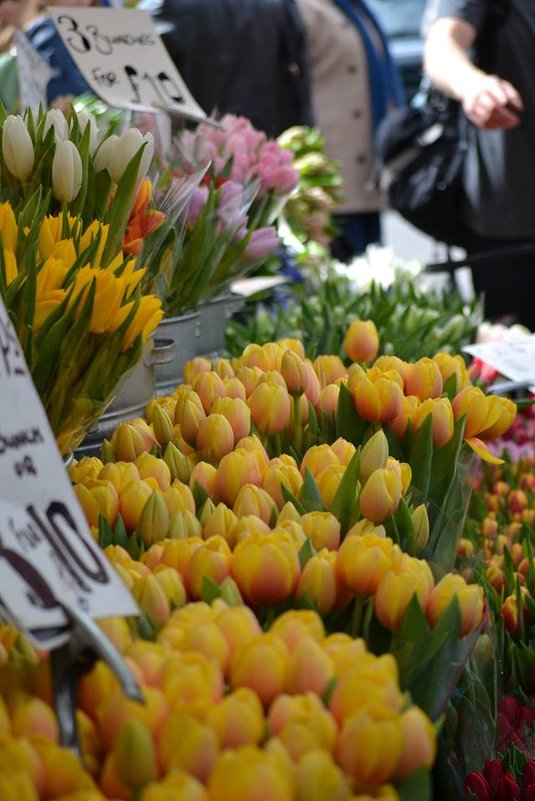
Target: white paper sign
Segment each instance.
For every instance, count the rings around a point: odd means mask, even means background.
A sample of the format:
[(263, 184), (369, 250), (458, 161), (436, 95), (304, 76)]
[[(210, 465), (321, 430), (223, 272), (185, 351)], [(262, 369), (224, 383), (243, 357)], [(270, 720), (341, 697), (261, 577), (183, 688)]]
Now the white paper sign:
[(207, 116), (191, 95), (155, 29), (151, 17), (147, 12), (135, 9), (83, 7), (49, 7), (48, 10), (70, 54), (92, 90), (110, 106), (140, 111), (164, 111), (195, 120), (207, 121)]
[(59, 601), (67, 606), (77, 607), (93, 618), (115, 615), (134, 615), (139, 613), (135, 602), (89, 533), (83, 513), (74, 495), (45, 413), (30, 376), (14, 329), (0, 297), (0, 605), (7, 617), (35, 642), (46, 648), (55, 647), (68, 639), (67, 618)]
[(21, 110), (27, 108), (38, 109), (40, 104), (47, 107), (47, 86), (52, 74), (52, 70), (47, 63), (33, 47), (22, 31), (15, 29), (14, 34), (14, 42), (16, 49), (16, 59), (19, 87), (19, 101)]
[(535, 333), (534, 335), (499, 341), (471, 345), (464, 348), (467, 353), (479, 358), (506, 377), (514, 381), (531, 383), (535, 386)]

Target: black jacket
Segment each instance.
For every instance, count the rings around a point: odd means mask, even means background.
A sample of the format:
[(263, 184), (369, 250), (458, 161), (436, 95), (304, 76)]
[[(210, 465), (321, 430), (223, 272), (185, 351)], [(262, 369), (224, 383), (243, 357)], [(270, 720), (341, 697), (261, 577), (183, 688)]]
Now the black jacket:
[(298, 124), (312, 124), (312, 114), (304, 27), (294, 0), (146, 0), (138, 6), (151, 12), (156, 26), (173, 60), (195, 99), (206, 112), (232, 113), (249, 117), (254, 126), (274, 137), (289, 127)]

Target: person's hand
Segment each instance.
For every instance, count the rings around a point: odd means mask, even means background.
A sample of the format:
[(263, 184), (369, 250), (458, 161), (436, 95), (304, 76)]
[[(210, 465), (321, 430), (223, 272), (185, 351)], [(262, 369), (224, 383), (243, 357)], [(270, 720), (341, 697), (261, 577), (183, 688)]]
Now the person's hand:
[(483, 128), (493, 130), (501, 129), (506, 130), (516, 127), (520, 121), (520, 115), (523, 110), (522, 100), (518, 92), (512, 84), (494, 75), (480, 74), (476, 80), (468, 85), (461, 99), (464, 111), (469, 120), (477, 126)]

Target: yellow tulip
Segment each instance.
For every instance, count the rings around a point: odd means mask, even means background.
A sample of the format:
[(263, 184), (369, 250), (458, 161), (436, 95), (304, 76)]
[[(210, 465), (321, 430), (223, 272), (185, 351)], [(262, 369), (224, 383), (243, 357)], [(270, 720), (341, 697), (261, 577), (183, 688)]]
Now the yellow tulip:
[(57, 289), (44, 293), (41, 297), (37, 299), (33, 325), (35, 331), (39, 330), (48, 318), (58, 307), (64, 300), (67, 295), (66, 291), (62, 289)]
[(379, 346), (379, 337), (377, 329), (372, 320), (355, 320), (349, 327), (346, 333), (343, 346), (346, 353), (353, 362), (370, 362), (375, 359)]
[(6, 250), (14, 252), (17, 246), (18, 232), (18, 228), (16, 218), (10, 203), (6, 202), (1, 204), (0, 205), (0, 237), (2, 246)]
[(163, 316), (163, 311), (161, 307), (161, 302), (155, 295), (148, 295), (141, 298), (133, 319), (124, 335), (121, 347), (121, 351), (128, 350), (140, 334), (143, 342), (146, 342), (157, 326)]
[(441, 395), (443, 387), (443, 378), (441, 372), (437, 363), (428, 357), (424, 357), (413, 364), (409, 364), (407, 374), (405, 390), (407, 395), (415, 395), (422, 401), (428, 398), (435, 398)]
[(362, 516), (376, 523), (382, 523), (394, 515), (399, 505), (402, 493), (401, 481), (394, 471), (386, 469), (377, 469), (370, 476), (364, 485), (359, 496), (359, 506)]
[(152, 781), (157, 777), (157, 769), (155, 748), (152, 736), (149, 731), (140, 721), (133, 719), (124, 724), (119, 733), (114, 750), (115, 766), (120, 779), (127, 787), (138, 789)]
[(4, 276), (7, 287), (18, 276), (18, 268), (17, 261), (14, 251), (3, 248), (3, 256)]

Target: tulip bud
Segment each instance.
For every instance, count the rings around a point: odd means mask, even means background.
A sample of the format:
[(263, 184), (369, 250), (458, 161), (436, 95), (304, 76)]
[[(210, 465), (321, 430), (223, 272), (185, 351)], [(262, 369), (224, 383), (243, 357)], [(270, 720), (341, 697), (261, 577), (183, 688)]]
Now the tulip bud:
[(112, 155), (119, 138), (117, 135), (112, 134), (101, 143), (93, 158), (93, 168), (96, 173), (106, 170), (110, 173), (110, 163)]
[(81, 157), (74, 143), (69, 140), (62, 141), (57, 145), (52, 164), (52, 189), (54, 197), (62, 203), (70, 203), (77, 197), (82, 184), (83, 172)]
[(429, 599), (426, 610), (426, 614), (431, 626), (435, 626), (438, 620), (455, 597), (458, 599), (461, 611), (461, 636), (468, 634), (479, 626), (483, 618), (484, 610), (483, 589), (476, 585), (467, 585), (465, 581), (461, 576), (453, 574), (446, 574), (435, 587)]
[(375, 359), (379, 346), (379, 337), (377, 329), (372, 320), (355, 320), (348, 329), (345, 336), (343, 347), (350, 359), (355, 362), (370, 362)]
[(136, 418), (131, 421), (119, 424), (112, 435), (111, 444), (115, 451), (117, 458), (123, 461), (135, 461), (138, 455), (146, 451), (150, 451), (156, 443), (153, 432), (149, 425), (142, 418)]
[(59, 109), (54, 108), (47, 111), (43, 130), (43, 138), (44, 138), (52, 126), (54, 129), (54, 137), (57, 144), (69, 139), (69, 128), (67, 120), (64, 113)]
[(286, 389), (279, 385), (259, 382), (248, 399), (252, 419), (257, 428), (262, 434), (271, 435), (281, 432), (287, 427), (290, 421), (290, 398)]
[(394, 545), (391, 539), (371, 534), (346, 537), (337, 553), (336, 569), (339, 579), (350, 589), (357, 594), (366, 595), (371, 595), (375, 594), (381, 580), (391, 567), (394, 552)]
[(329, 512), (313, 511), (303, 515), (300, 521), (304, 532), (311, 541), (317, 551), (323, 548), (333, 551), (337, 550), (340, 542), (341, 530), (341, 523), (334, 515)]
[(239, 518), (248, 515), (253, 515), (259, 518), (269, 525), (272, 518), (277, 517), (278, 509), (272, 497), (263, 489), (252, 484), (245, 484), (240, 488), (233, 507), (234, 514)]
[[(345, 721), (339, 733), (334, 751), (334, 758), (347, 776), (363, 785), (375, 787), (387, 781), (393, 776), (403, 752), (403, 731), (398, 717), (375, 720), (366, 710), (356, 713)], [(373, 749), (362, 747), (362, 743), (374, 743)]]
[[(217, 482), (219, 471), (215, 466), (207, 462), (201, 461), (196, 464), (191, 471), (189, 485), (192, 490), (195, 490), (195, 486), (197, 482), (209, 497), (214, 497), (217, 493)], [(223, 457), (222, 462), (229, 457)], [(232, 456), (231, 452), (228, 456)]]
[(314, 360), (313, 365), (315, 371), (319, 379), (321, 387), (325, 387), (329, 385), (335, 385), (339, 378), (344, 378), (347, 374), (347, 370), (339, 356), (329, 355), (320, 355)]
[(132, 595), (137, 602), (141, 610), (159, 625), (163, 626), (168, 621), (170, 614), (170, 605), (163, 589), (153, 574), (142, 576), (136, 580), (132, 588)]
[(251, 640), (237, 648), (231, 660), (230, 677), (230, 684), (232, 688), (247, 687), (254, 691), (266, 707), (284, 690), (286, 684), (288, 667), (288, 651), (284, 643), (279, 637), (270, 633)]
[(407, 395), (416, 395), (422, 402), (428, 398), (436, 398), (442, 393), (443, 385), (443, 379), (438, 365), (431, 359), (427, 357), (423, 357), (415, 363), (408, 366), (405, 391)]
[(262, 481), (260, 469), (254, 453), (239, 447), (222, 458), (217, 469), (215, 488), (216, 496), (229, 506), (233, 506), (241, 486), (248, 483), (260, 486)]
[(99, 131), (95, 117), (92, 114), (82, 110), (82, 111), (77, 112), (77, 118), (81, 133), (83, 134), (89, 125), (89, 152), (92, 157), (98, 147)]
[(359, 480), (364, 484), (370, 476), (376, 469), (380, 469), (386, 467), (389, 451), (388, 442), (382, 428), (369, 439), (363, 447), (361, 452), (359, 464)]
[(285, 381), (288, 391), (292, 395), (301, 396), (307, 388), (309, 382), (307, 369), (302, 359), (295, 353), (289, 349), (284, 352), (282, 358), (280, 371)]
[(361, 490), (359, 497), (359, 506), (362, 516), (376, 523), (382, 523), (394, 515), (399, 505), (402, 492), (401, 482), (392, 470), (380, 469), (372, 473)]
[(240, 439), (249, 435), (250, 431), (251, 419), (250, 411), (245, 401), (240, 398), (233, 398), (229, 397), (221, 398), (217, 397), (214, 401), (211, 408), (211, 413), (216, 413), (224, 415), (231, 425), (234, 434), (235, 442)]
[(141, 452), (135, 461), (141, 479), (145, 479), (153, 478), (160, 490), (164, 491), (169, 488), (171, 480), (171, 476), (169, 468), (163, 459), (161, 459), (152, 454), (145, 452)]
[(436, 749), (436, 732), (431, 722), (425, 713), (417, 707), (413, 706), (405, 711), (401, 716), (400, 721), (404, 736), (404, 742), (401, 757), (395, 773), (397, 779), (404, 779), (421, 768), (431, 768), (435, 761)]
[(169, 442), (165, 450), (163, 458), (170, 471), (171, 481), (178, 480), (184, 483), (188, 484), (193, 466), (191, 460), (177, 448), (173, 442)]
[(186, 582), (189, 593), (194, 598), (202, 598), (205, 577), (211, 579), (214, 583), (219, 585), (230, 574), (231, 553), (229, 547), (223, 537), (216, 535), (203, 543), (202, 547), (195, 551), (190, 559), (186, 576)]
[(174, 437), (174, 429), (173, 422), (169, 414), (163, 407), (158, 404), (156, 404), (153, 411), (152, 419), (152, 423), (155, 437), (162, 451)]
[(114, 748), (115, 766), (120, 780), (128, 787), (136, 790), (155, 779), (157, 775), (156, 755), (153, 738), (147, 728), (138, 720), (132, 719), (122, 726)]
[[(180, 421), (181, 432), (184, 439), (190, 446), (195, 446), (198, 432), (201, 424), (206, 418), (206, 414), (203, 408), (199, 408), (197, 404), (188, 399), (184, 403)], [(178, 402), (177, 407), (178, 410)], [(175, 418), (176, 421), (176, 413)]]
[(314, 749), (305, 754), (300, 760), (296, 771), (297, 801), (323, 801), (327, 799), (331, 801), (350, 801), (351, 794), (349, 780), (335, 762), (331, 754), (324, 749)]
[(5, 120), (2, 131), (2, 154), (8, 170), (15, 177), (22, 181), (26, 180), (33, 170), (35, 159), (34, 147), (29, 133), (23, 119), (19, 116), (9, 115)]
[(205, 419), (200, 422), (197, 432), (196, 441), (196, 446), (201, 458), (206, 461), (218, 463), (224, 456), (232, 451), (234, 446), (234, 435), (232, 427), (227, 418), (223, 414), (211, 413)]
[(131, 481), (119, 495), (119, 510), (127, 531), (132, 532), (136, 529), (141, 515), (147, 501), (153, 491), (145, 481)]
[(262, 706), (256, 694), (248, 688), (244, 687), (236, 690), (222, 700), (211, 712), (209, 718), (210, 723), (216, 732), (221, 748), (236, 748), (243, 745), (258, 745), (263, 738), (265, 725)]
[(159, 492), (153, 492), (148, 499), (143, 507), (137, 528), (137, 534), (145, 545), (149, 547), (154, 543), (162, 540), (166, 538), (169, 526), (169, 513), (164, 499)]
[(118, 139), (112, 149), (109, 156), (109, 171), (114, 182), (118, 184), (130, 162), (142, 147), (144, 146), (143, 154), (138, 169), (137, 179), (141, 178), (145, 176), (151, 163), (154, 152), (154, 137), (150, 132), (142, 135), (138, 129), (134, 128), (129, 128)]
[(288, 770), (284, 770), (278, 756), (262, 749), (247, 745), (234, 750), (230, 749), (223, 751), (218, 758), (208, 781), (208, 796), (211, 801), (267, 801), (293, 801), (294, 797), (292, 776)]
[(449, 398), (429, 398), (423, 401), (417, 410), (413, 418), (414, 430), (418, 430), (431, 413), (432, 418), (432, 428), (433, 444), (435, 448), (440, 448), (449, 442), (453, 436), (454, 426), (453, 410)]
[(283, 602), (291, 596), (297, 583), (300, 570), (297, 549), (278, 534), (267, 534), (263, 535), (253, 534), (237, 545), (232, 556), (231, 573), (244, 597), (251, 603), (261, 605)]
[(416, 555), (420, 554), (424, 549), (427, 544), (429, 537), (429, 520), (426, 504), (421, 504), (411, 513), (411, 517), (413, 528), (413, 547)]

